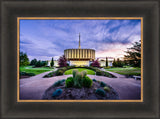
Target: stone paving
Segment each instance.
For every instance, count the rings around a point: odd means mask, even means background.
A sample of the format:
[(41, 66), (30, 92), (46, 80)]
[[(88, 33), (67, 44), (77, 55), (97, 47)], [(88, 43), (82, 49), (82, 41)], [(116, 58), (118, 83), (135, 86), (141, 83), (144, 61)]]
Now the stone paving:
[[(20, 80), (20, 100), (40, 100), (42, 96), (46, 89), (50, 87), (53, 83), (59, 80), (65, 79), (72, 75), (67, 75), (59, 76), (48, 78), (43, 78), (44, 75), (52, 71), (49, 71), (29, 78), (21, 79)], [(102, 76), (91, 75), (87, 75), (92, 79), (94, 78), (94, 79), (102, 81), (106, 83), (112, 87), (118, 92), (120, 99), (125, 100), (125, 99), (129, 100), (140, 99), (141, 91), (141, 81), (139, 80), (135, 80), (132, 78), (127, 78), (123, 75), (117, 74), (118, 73), (109, 72), (111, 73), (117, 77), (118, 78), (110, 78)]]

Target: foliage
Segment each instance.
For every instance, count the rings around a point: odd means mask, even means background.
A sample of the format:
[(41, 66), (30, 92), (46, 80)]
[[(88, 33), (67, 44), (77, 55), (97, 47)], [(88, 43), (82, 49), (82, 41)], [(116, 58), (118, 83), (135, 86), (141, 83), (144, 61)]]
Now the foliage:
[(97, 82), (97, 80), (95, 79), (91, 79), (95, 82)]
[(110, 92), (110, 88), (106, 86), (104, 88), (105, 91)]
[(33, 59), (32, 61), (31, 59), (30, 65), (35, 65), (37, 63), (37, 59)]
[(39, 67), (46, 66), (48, 62), (46, 61), (42, 61), (40, 60), (36, 62), (35, 67)]
[(65, 79), (62, 79), (64, 80), (60, 80), (63, 82), (65, 82)]
[(58, 61), (59, 67), (66, 67), (67, 65), (67, 58), (66, 60), (65, 55), (64, 55), (60, 57)]
[(124, 64), (123, 63), (118, 57), (116, 61), (115, 58), (112, 64), (113, 64), (113, 67), (123, 67)]
[(34, 75), (36, 74), (32, 73), (20, 72), (20, 76), (36, 76)]
[(60, 76), (63, 75), (64, 71), (62, 69), (58, 69), (56, 72), (56, 76)]
[(54, 64), (53, 56), (50, 64), (51, 68), (52, 66), (53, 68)]
[(73, 69), (72, 74), (73, 72), (73, 78), (77, 77), (76, 76), (76, 73), (79, 71), (77, 69)]
[(81, 72), (82, 76), (82, 77), (86, 77), (87, 73), (87, 72), (88, 71), (84, 70)]
[(101, 76), (102, 75), (102, 71), (98, 70), (96, 71), (96, 75)]
[(54, 71), (52, 72), (51, 72), (47, 74), (44, 76), (42, 77), (44, 78), (53, 77), (55, 73), (55, 71)]
[(65, 82), (65, 86), (68, 88), (73, 86), (73, 77), (68, 77), (66, 81)]
[(106, 95), (105, 91), (102, 89), (96, 89), (96, 92), (95, 93), (103, 97)]
[(29, 65), (29, 59), (26, 53), (20, 52), (20, 66), (25, 66)]
[(77, 72), (75, 78), (73, 78), (74, 83), (73, 86), (77, 88), (81, 88), (83, 83), (82, 77), (83, 78), (81, 73), (79, 72)]
[(96, 67), (100, 67), (100, 62), (99, 64), (98, 60), (96, 60), (92, 62), (91, 66)]
[(56, 82), (52, 85), (54, 86), (58, 86), (63, 85), (61, 84), (65, 81), (62, 80), (60, 80)]
[(63, 91), (62, 89), (55, 89), (57, 90), (53, 92), (52, 97), (56, 97), (61, 95)]
[[(72, 74), (74, 69), (75, 68), (79, 70), (77, 71), (82, 71), (86, 70), (85, 72), (82, 72), (82, 75), (86, 76), (86, 71), (87, 71), (87, 74), (95, 75), (96, 72), (96, 75), (110, 77), (110, 78), (114, 78), (116, 77), (111, 74), (107, 72), (102, 71), (98, 68), (97, 67), (93, 67), (89, 66), (91, 67), (84, 66), (83, 68), (81, 67), (72, 66), (68, 66), (66, 67), (62, 67), (60, 68), (56, 71), (55, 71), (51, 77), (53, 76), (57, 76), (65, 74), (65, 75), (70, 74)], [(50, 75), (46, 74), (48, 75), (43, 77), (47, 77)]]
[(113, 67), (116, 67), (116, 61), (114, 57), (113, 64), (112, 62)]
[(100, 82), (100, 86), (103, 87), (107, 86), (106, 85), (104, 82)]
[(106, 67), (108, 67), (108, 58), (106, 56)]
[(88, 88), (91, 87), (93, 82), (92, 81), (88, 76), (85, 75), (87, 75), (86, 71), (78, 72), (77, 68), (76, 70), (75, 68), (73, 71), (73, 77), (68, 77), (65, 83), (66, 87), (76, 87), (74, 88), (88, 87)]
[(141, 39), (139, 42), (135, 42), (132, 47), (127, 49), (126, 53), (128, 54), (126, 55), (124, 55), (125, 60), (127, 60), (129, 65), (133, 66), (134, 67), (141, 67)]
[(83, 86), (89, 88), (91, 87), (93, 82), (92, 81), (88, 76), (85, 76), (83, 79)]

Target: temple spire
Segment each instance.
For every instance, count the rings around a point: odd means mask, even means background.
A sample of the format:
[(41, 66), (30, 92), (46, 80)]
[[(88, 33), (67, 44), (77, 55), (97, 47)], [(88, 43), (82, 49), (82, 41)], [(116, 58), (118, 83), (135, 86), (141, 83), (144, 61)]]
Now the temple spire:
[(80, 41), (80, 32), (79, 35), (79, 50), (81, 48)]

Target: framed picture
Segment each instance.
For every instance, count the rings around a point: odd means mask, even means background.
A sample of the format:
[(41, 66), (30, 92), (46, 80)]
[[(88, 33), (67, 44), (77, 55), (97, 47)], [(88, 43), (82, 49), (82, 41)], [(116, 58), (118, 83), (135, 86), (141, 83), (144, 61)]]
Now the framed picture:
[[(111, 18), (105, 17), (52, 17), (48, 18), (44, 17), (19, 17), (17, 20), (17, 31), (18, 35), (17, 44), (21, 47), (17, 47), (17, 65), (19, 70), (17, 76), (17, 101), (20, 102), (68, 102), (134, 102), (143, 102), (143, 18), (139, 17), (115, 17)], [(78, 42), (76, 42), (76, 34), (78, 34)], [(81, 34), (77, 32), (81, 30)], [(74, 48), (77, 44), (78, 48)], [(80, 78), (78, 80), (78, 74)]]
[(1, 74), (1, 118), (143, 118), (159, 118), (159, 102), (158, 98), (159, 94), (159, 89), (158, 85), (159, 77), (159, 37), (158, 7), (159, 1), (108, 1), (89, 1), (84, 1), (20, 1), (1, 1), (2, 19), (2, 28), (1, 32), (2, 36), (1, 43), (1, 63), (2, 67)]

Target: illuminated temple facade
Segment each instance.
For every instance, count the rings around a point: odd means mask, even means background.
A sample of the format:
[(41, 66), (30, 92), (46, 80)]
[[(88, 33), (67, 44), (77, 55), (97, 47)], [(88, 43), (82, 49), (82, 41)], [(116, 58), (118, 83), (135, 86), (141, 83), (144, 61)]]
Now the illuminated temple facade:
[(89, 66), (92, 61), (95, 60), (95, 50), (93, 49), (81, 49), (80, 40), (80, 33), (79, 36), (79, 48), (77, 49), (68, 49), (64, 50), (64, 54), (67, 60), (70, 65), (85, 66)]

